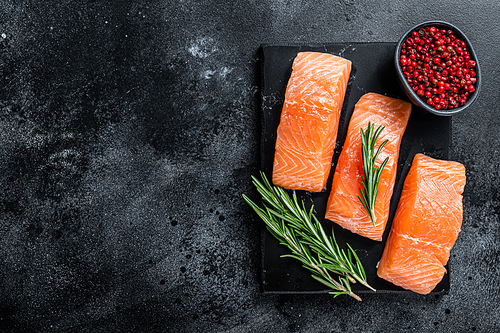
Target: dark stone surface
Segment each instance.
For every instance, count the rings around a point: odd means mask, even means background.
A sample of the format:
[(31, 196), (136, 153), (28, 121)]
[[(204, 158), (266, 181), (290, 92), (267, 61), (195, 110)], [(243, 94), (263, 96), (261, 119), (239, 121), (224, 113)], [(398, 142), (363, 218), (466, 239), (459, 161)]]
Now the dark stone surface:
[[(498, 100), (498, 44), (500, 7), (496, 1), (461, 2), (453, 1), (212, 1), (0, 1), (0, 332), (281, 332), (499, 332), (500, 292), (498, 285), (500, 261), (500, 179)], [(259, 47), (260, 43), (395, 42), (410, 26), (431, 19), (443, 19), (460, 27), (473, 43), (483, 70), (483, 87), (478, 101), (468, 112), (453, 117), (451, 158), (466, 165), (468, 181), (464, 198), (464, 225), (451, 257), (452, 272), (450, 293), (436, 298), (416, 295), (367, 294), (361, 303), (344, 297), (334, 299), (327, 295), (263, 296), (260, 292), (260, 223), (240, 197), (243, 192), (256, 197), (249, 178), (259, 169)]]
[[(339, 121), (338, 138), (332, 159), (332, 166), (337, 165), (348, 129), (349, 120), (356, 104), (365, 93), (373, 92), (396, 98), (408, 98), (400, 87), (394, 66), (395, 43), (350, 43), (325, 44), (318, 46), (263, 46), (261, 56), (263, 64), (261, 93), (262, 109), (261, 170), (267, 174), (268, 179), (272, 178), (276, 139), (284, 98), (293, 61), (298, 51), (313, 51), (339, 54), (353, 62)], [(341, 248), (346, 248), (346, 243), (355, 250), (364, 267), (368, 283), (379, 293), (401, 291), (412, 293), (378, 277), (376, 272), (391, 228), (391, 222), (396, 211), (404, 180), (411, 166), (415, 154), (422, 153), (434, 158), (449, 159), (450, 142), (452, 117), (444, 117), (433, 115), (413, 106), (411, 116), (400, 144), (396, 179), (389, 211), (388, 223), (381, 241), (374, 241), (351, 232), (325, 219), (329, 190), (318, 193), (297, 191), (298, 198), (308, 205), (314, 205), (315, 214), (327, 234), (333, 229), (337, 243)], [(281, 258), (290, 251), (278, 242), (266, 229), (262, 227), (262, 253), (261, 276), (263, 293), (308, 293), (329, 292), (330, 290), (313, 278), (308, 270), (302, 268), (300, 261), (290, 258)], [(449, 274), (446, 274), (433, 291), (432, 294), (443, 294), (448, 292), (450, 288)], [(372, 291), (359, 283), (351, 286), (356, 295)], [(334, 172), (330, 171), (327, 189), (331, 187)]]

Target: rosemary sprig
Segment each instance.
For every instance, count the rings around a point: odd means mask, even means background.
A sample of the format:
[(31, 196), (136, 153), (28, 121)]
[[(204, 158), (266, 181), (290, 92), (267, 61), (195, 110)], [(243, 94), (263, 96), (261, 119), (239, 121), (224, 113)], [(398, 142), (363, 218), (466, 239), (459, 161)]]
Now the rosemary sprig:
[[(261, 171), (262, 183), (256, 178), (252, 176), (253, 182), (263, 199), (264, 207), (260, 207), (250, 200), (247, 196), (243, 195), (244, 199), (256, 212), (265, 223), (272, 235), (291, 250), (292, 254), (283, 256), (291, 257), (301, 261), (302, 265), (312, 272), (312, 277), (335, 291), (329, 292), (335, 296), (347, 294), (357, 299), (361, 300), (351, 289), (350, 282), (358, 281), (373, 290), (366, 281), (366, 275), (359, 259), (351, 247), (349, 246), (347, 253), (339, 248), (332, 231), (332, 236), (328, 237), (313, 212), (313, 207), (307, 212), (304, 203), (300, 205), (294, 190), (292, 198), (280, 187), (272, 186)], [(329, 272), (339, 275), (338, 280), (332, 277)]]
[(376, 160), (385, 144), (389, 141), (385, 140), (375, 152), (375, 146), (376, 142), (385, 127), (380, 125), (375, 131), (373, 123), (369, 122), (366, 131), (363, 131), (363, 128), (360, 129), (362, 142), (362, 155), (363, 165), (362, 186), (360, 189), (360, 195), (357, 196), (366, 210), (374, 226), (375, 226), (375, 203), (378, 192), (378, 186), (381, 174), (389, 159), (388, 156), (378, 168), (375, 165)]

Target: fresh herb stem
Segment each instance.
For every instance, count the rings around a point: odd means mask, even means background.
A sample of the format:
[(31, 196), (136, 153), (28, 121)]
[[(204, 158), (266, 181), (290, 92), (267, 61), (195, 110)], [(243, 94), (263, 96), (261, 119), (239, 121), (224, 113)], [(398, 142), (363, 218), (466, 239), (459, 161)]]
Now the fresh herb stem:
[(357, 196), (366, 210), (372, 222), (373, 226), (375, 226), (375, 205), (381, 173), (389, 160), (388, 156), (379, 167), (375, 166), (376, 161), (383, 147), (387, 144), (388, 140), (385, 140), (375, 152), (375, 145), (381, 133), (385, 127), (383, 126), (378, 126), (376, 130), (374, 125), (370, 121), (365, 132), (362, 127), (360, 130), (362, 142), (362, 157), (363, 165), (362, 186), (360, 189), (360, 195)]
[[(263, 172), (261, 172), (262, 184), (257, 178), (252, 176), (253, 182), (263, 199), (263, 209), (257, 205), (244, 195), (243, 197), (265, 223), (267, 228), (280, 243), (288, 247), (292, 253), (283, 256), (295, 258), (300, 261), (305, 268), (311, 271), (313, 278), (332, 289), (331, 293), (335, 296), (346, 294), (356, 299), (361, 300), (351, 289), (350, 283), (358, 281), (370, 289), (374, 290), (366, 281), (366, 276), (362, 264), (353, 249), (348, 245), (347, 253), (339, 248), (332, 231), (332, 235), (328, 237), (313, 212), (313, 206), (308, 212), (303, 202), (299, 204), (295, 191), (293, 191), (292, 199), (282, 188), (271, 185)], [(329, 272), (339, 275), (338, 280), (332, 277)]]

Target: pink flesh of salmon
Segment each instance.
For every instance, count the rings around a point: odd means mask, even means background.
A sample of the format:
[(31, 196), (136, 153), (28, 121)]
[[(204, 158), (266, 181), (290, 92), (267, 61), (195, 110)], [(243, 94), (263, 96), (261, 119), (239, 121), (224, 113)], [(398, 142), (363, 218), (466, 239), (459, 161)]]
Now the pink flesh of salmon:
[(463, 211), (462, 202), (462, 195), (466, 181), (465, 167), (458, 162), (438, 160), (426, 156), (422, 154), (416, 154), (412, 166), (406, 178), (400, 200), (390, 233), (377, 271), (378, 276), (397, 285), (421, 294), (429, 294), (442, 279), (446, 271), (444, 267), (448, 262), (451, 250), (457, 238), (461, 228)]
[(335, 146), (340, 115), (351, 68), (351, 62), (340, 57), (329, 54), (314, 52), (301, 52), (295, 57), (292, 68), (292, 73), (287, 86), (284, 104), (277, 133), (272, 179), (274, 184), (288, 189), (320, 192), (326, 189), (326, 184), (331, 167), (331, 162)]
[[(400, 144), (411, 113), (411, 103), (374, 93), (369, 93), (362, 96), (356, 105), (351, 118), (345, 143), (337, 164), (327, 205), (326, 218), (353, 232), (374, 240), (381, 240), (388, 219), (391, 199), (397, 171)], [(360, 128), (367, 129), (368, 122), (374, 124), (376, 129), (380, 125), (385, 126), (377, 142), (376, 149), (387, 138), (388, 142), (383, 148), (376, 162), (377, 167), (389, 156), (389, 160), (381, 174), (375, 206), (375, 227), (358, 197), (362, 185), (363, 163), (361, 149), (361, 137)]]

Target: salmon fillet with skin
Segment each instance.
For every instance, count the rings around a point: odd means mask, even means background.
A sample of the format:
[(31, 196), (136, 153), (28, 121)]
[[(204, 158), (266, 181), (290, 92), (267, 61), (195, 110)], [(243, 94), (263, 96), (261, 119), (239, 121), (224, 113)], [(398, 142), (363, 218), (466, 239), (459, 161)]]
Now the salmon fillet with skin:
[[(379, 241), (381, 240), (388, 220), (391, 199), (396, 176), (400, 145), (411, 113), (411, 103), (374, 93), (367, 93), (357, 102), (349, 123), (347, 136), (335, 170), (331, 192), (328, 199), (325, 218), (338, 224), (344, 228), (368, 238)], [(387, 144), (382, 149), (375, 164), (378, 168), (388, 156), (389, 159), (381, 174), (378, 189), (378, 193), (375, 203), (375, 227), (358, 197), (362, 186), (363, 164), (361, 149), (362, 145), (360, 129), (366, 130), (370, 121), (376, 128), (381, 125), (385, 127), (376, 143), (375, 150), (383, 141), (388, 140)]]
[(329, 54), (314, 52), (300, 52), (295, 58), (292, 67), (292, 72), (287, 85), (284, 103), (277, 132), (272, 178), (274, 185), (289, 189), (320, 192), (326, 189), (326, 184), (331, 167), (331, 162), (336, 142), (339, 120), (346, 89), (351, 69), (351, 61)]
[(434, 159), (418, 153), (414, 158), (411, 168), (405, 180), (401, 196), (391, 230), (378, 266), (377, 275), (382, 278), (394, 284), (421, 294), (429, 294), (442, 279), (446, 271), (444, 267), (447, 263), (453, 246), (461, 229), (463, 212), (462, 201), (462, 195), (466, 182), (465, 167), (457, 162)]

